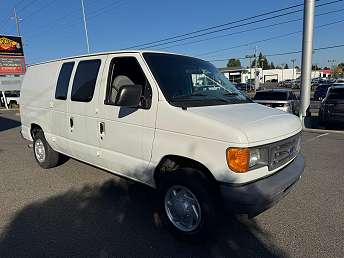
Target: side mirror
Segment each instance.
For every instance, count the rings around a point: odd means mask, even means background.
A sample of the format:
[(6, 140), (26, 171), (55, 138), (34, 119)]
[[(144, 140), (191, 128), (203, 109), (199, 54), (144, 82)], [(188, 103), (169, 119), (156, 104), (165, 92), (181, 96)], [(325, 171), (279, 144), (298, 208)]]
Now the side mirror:
[(135, 108), (139, 107), (141, 99), (142, 93), (142, 86), (140, 85), (124, 85), (120, 87), (116, 97), (115, 104), (117, 106), (130, 107)]

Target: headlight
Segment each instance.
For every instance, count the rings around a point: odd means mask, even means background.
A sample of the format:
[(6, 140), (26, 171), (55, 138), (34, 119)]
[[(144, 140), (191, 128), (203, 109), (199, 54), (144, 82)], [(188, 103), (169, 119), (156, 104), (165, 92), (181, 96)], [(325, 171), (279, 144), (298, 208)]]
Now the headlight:
[(264, 148), (250, 148), (250, 153), (249, 168), (256, 168), (269, 165), (268, 164), (268, 149)]
[(259, 148), (231, 148), (227, 149), (227, 155), (226, 155), (228, 167), (233, 171), (239, 173), (244, 173), (249, 171), (249, 170), (258, 168), (263, 166), (267, 166), (268, 164), (268, 149), (266, 149), (262, 147), (257, 147)]

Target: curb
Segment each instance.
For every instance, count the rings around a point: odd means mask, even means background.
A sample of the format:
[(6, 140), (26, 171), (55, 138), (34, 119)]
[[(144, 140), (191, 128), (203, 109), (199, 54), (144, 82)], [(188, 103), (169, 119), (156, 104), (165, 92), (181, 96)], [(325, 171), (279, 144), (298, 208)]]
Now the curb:
[(0, 112), (7, 111), (18, 111), (21, 109), (17, 108), (9, 109), (4, 109), (0, 108)]

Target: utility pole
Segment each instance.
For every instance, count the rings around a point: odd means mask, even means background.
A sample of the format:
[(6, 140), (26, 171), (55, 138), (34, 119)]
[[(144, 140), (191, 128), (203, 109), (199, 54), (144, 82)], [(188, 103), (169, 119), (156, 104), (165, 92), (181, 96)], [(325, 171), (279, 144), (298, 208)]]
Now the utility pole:
[[(20, 36), (20, 22), (23, 20), (21, 19), (17, 16), (16, 8), (14, 6), (13, 11), (13, 17), (12, 15), (11, 19), (14, 19), (16, 24), (16, 28), (17, 36)], [(7, 109), (9, 108), (7, 103), (7, 99), (5, 93), (5, 91), (2, 91), (3, 101), (4, 99), (5, 108)]]
[(90, 49), (89, 42), (88, 32), (86, 18), (84, 5), (84, 1), (82, 0), (81, 1), (81, 5), (82, 9), (83, 19), (85, 34), (86, 39), (87, 49), (88, 54), (90, 53)]
[(252, 56), (250, 54), (249, 56), (249, 60), (250, 74), (250, 86), (252, 82), (252, 65), (251, 60)]
[(254, 92), (256, 92), (256, 91), (259, 87), (259, 74), (257, 74), (257, 66), (258, 60), (257, 49), (257, 45), (255, 48), (255, 88)]
[(292, 59), (291, 61), (293, 65), (292, 64), (293, 70), (293, 80), (295, 80), (295, 63), (296, 59)]
[(286, 65), (282, 63), (281, 65), (282, 67), (282, 80), (284, 86), (284, 65)]
[(304, 0), (304, 7), (303, 30), (302, 55), (302, 62), (301, 85), (301, 106), (300, 119), (305, 127), (305, 118), (310, 108), (311, 81), (312, 62), (313, 44), (314, 19), (315, 5), (315, 0)]
[(263, 75), (264, 65), (264, 60), (263, 59), (259, 60), (261, 61), (262, 75), (263, 81), (263, 85), (265, 83), (264, 74)]
[(252, 61), (251, 61), (253, 57), (254, 59), (255, 55), (246, 55), (245, 58), (249, 58), (249, 62), (250, 74), (250, 86), (252, 82)]
[(10, 17), (15, 20), (16, 26), (17, 36), (20, 36), (20, 25), (19, 25), (22, 20), (23, 19), (20, 19), (17, 15), (16, 9), (14, 6), (13, 13), (14, 13), (13, 17)]
[(328, 60), (328, 62), (330, 65), (332, 72), (332, 78), (334, 75), (334, 73), (336, 60), (332, 59), (330, 60)]

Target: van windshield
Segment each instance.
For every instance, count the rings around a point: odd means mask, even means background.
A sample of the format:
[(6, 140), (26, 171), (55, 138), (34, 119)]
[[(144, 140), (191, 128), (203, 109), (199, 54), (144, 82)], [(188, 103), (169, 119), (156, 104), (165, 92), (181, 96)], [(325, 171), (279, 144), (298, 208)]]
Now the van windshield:
[(248, 103), (252, 102), (249, 98), (234, 87), (221, 72), (220, 72), (210, 63), (200, 59), (185, 56), (159, 53), (144, 53), (143, 55), (148, 65), (159, 85), (165, 97), (169, 103), (175, 106), (188, 107), (198, 106), (221, 105), (229, 104)]

